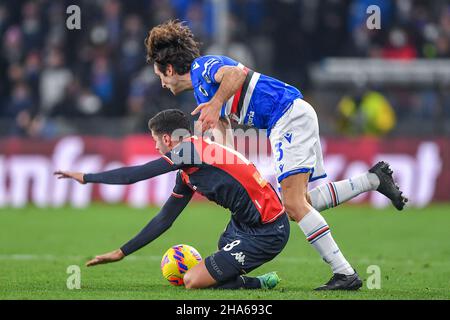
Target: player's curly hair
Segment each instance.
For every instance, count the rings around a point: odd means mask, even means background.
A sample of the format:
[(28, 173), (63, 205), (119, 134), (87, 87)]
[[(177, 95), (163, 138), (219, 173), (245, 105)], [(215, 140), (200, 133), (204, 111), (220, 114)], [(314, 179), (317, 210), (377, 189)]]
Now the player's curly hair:
[(147, 63), (156, 63), (160, 71), (164, 74), (166, 74), (167, 67), (170, 63), (172, 65), (177, 74), (182, 75), (190, 71), (190, 66), (194, 59), (200, 56), (199, 43), (195, 41), (194, 36), (190, 29), (182, 22), (178, 20), (170, 20), (153, 28), (149, 32), (144, 42), (147, 50)]

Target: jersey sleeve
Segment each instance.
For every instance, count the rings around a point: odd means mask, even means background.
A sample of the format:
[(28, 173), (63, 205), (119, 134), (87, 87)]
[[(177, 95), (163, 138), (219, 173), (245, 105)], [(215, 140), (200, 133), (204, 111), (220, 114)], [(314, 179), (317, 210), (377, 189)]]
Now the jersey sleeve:
[(183, 192), (183, 196), (176, 196), (172, 194), (161, 209), (161, 210), (138, 234), (132, 239), (126, 243), (120, 248), (125, 255), (127, 256), (145, 246), (157, 238), (170, 228), (192, 198), (194, 192), (185, 190), (184, 191), (176, 190), (179, 192)]
[(206, 82), (209, 83), (217, 84), (216, 79), (215, 81), (215, 76), (218, 70), (225, 65), (221, 58), (216, 56), (209, 56), (204, 58), (201, 62), (201, 71), (202, 69), (201, 75)]
[(121, 251), (127, 256), (145, 246), (157, 238), (172, 226), (173, 223), (191, 200), (194, 193), (182, 180), (180, 173), (178, 173), (176, 185), (172, 194), (163, 206), (160, 211), (136, 236), (121, 247)]
[(84, 175), (84, 181), (87, 183), (122, 184), (131, 184), (157, 176), (186, 167), (194, 166), (199, 160), (195, 157), (193, 143), (186, 142), (181, 144), (176, 148), (162, 156), (160, 158), (142, 165), (125, 167), (98, 173), (90, 173)]
[(177, 175), (176, 179), (176, 183), (173, 189), (172, 196), (179, 197), (177, 198), (189, 197), (193, 195), (194, 191), (194, 190), (185, 183), (182, 178), (181, 173), (182, 172), (178, 172)]

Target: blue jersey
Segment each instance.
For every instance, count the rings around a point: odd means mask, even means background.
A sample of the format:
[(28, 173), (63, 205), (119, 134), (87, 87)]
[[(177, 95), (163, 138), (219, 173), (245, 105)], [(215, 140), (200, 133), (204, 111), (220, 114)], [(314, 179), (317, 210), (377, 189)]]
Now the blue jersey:
[(222, 66), (237, 66), (243, 69), (247, 75), (243, 85), (222, 107), (221, 116), (229, 116), (232, 121), (262, 129), (266, 129), (270, 130), (284, 113), (290, 106), (294, 100), (303, 97), (300, 91), (294, 87), (283, 82), (265, 75), (253, 71), (232, 59), (225, 56), (217, 56), (210, 55), (199, 57), (193, 61), (190, 73), (195, 97), (198, 104), (208, 102), (215, 94), (221, 84), (215, 81), (215, 74)]

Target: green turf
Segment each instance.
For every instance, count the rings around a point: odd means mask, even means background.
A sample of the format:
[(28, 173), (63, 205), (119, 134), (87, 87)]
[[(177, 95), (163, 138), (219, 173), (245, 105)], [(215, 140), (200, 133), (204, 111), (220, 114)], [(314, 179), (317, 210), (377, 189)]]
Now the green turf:
[[(276, 259), (254, 271), (251, 275), (258, 275), (276, 269), (283, 280), (276, 289), (247, 291), (186, 290), (181, 287), (172, 287), (161, 275), (159, 266), (161, 256), (168, 247), (180, 243), (192, 244), (204, 257), (215, 250), (217, 240), (229, 217), (225, 210), (211, 204), (191, 204), (175, 223), (171, 229), (153, 243), (118, 263), (90, 268), (84, 267), (85, 261), (94, 255), (104, 253), (117, 248), (137, 233), (156, 212), (158, 208), (134, 209), (124, 206), (95, 205), (85, 209), (62, 208), (58, 209), (0, 209), (0, 299), (450, 299), (450, 205), (438, 205), (422, 209), (408, 209), (400, 214), (393, 210), (377, 210), (366, 207), (343, 207), (330, 210), (324, 214), (341, 249), (365, 281), (369, 275), (366, 271), (369, 265), (378, 265), (381, 270), (381, 289), (369, 290), (366, 285), (358, 292), (334, 292), (322, 293), (312, 292), (313, 288), (327, 281), (330, 276), (330, 269), (307, 243), (297, 226), (291, 222), (291, 237), (285, 249)], [(70, 290), (66, 288), (67, 267), (71, 265), (81, 265), (81, 290)]]

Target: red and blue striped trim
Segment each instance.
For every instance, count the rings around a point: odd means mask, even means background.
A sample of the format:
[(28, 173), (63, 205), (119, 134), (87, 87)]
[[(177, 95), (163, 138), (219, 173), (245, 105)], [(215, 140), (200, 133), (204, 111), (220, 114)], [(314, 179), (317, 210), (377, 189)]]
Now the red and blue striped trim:
[(336, 207), (338, 204), (339, 206), (339, 200), (337, 190), (333, 182), (327, 184), (327, 187), (330, 194), (330, 197), (332, 201), (331, 207)]
[(173, 191), (171, 195), (176, 198), (183, 198), (184, 196), (180, 194), (178, 194), (174, 192)]
[(319, 228), (307, 235), (307, 240), (312, 244), (330, 232), (330, 229), (328, 225), (326, 225), (319, 227)]
[(170, 165), (174, 165), (174, 163), (170, 158), (165, 155), (162, 155), (162, 158), (167, 161)]

